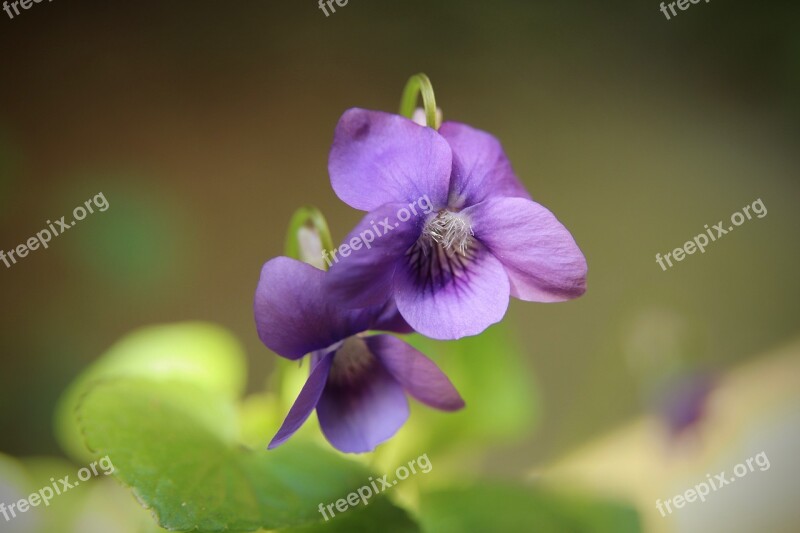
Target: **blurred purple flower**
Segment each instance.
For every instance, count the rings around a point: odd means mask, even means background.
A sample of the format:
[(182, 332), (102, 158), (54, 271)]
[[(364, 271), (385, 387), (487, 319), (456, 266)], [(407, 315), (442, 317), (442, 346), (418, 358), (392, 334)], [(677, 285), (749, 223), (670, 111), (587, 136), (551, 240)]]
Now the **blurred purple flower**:
[(256, 292), (254, 310), (259, 337), (266, 346), (280, 355), (293, 361), (311, 353), (311, 371), (307, 381), (281, 427), (269, 445), (270, 449), (279, 446), (298, 430), (315, 408), (324, 435), (333, 446), (343, 452), (358, 453), (368, 452), (394, 435), (408, 418), (409, 410), (406, 394), (431, 407), (445, 411), (462, 409), (464, 402), (450, 381), (432, 361), (411, 346), (391, 335), (381, 334), (369, 336), (360, 335), (367, 330), (382, 330), (407, 333), (410, 329), (391, 302), (360, 309), (341, 309), (324, 292), (323, 281), (327, 273), (307, 264), (284, 257), (279, 257), (264, 264)]
[(686, 374), (672, 380), (662, 395), (659, 406), (660, 413), (665, 424), (673, 437), (678, 437), (690, 431), (700, 425), (706, 415), (709, 399), (716, 385), (717, 377), (710, 373), (700, 371)]
[[(438, 132), (401, 116), (355, 108), (344, 113), (336, 129), (328, 164), (332, 185), (339, 198), (356, 209), (370, 211), (345, 240), (362, 239), (380, 224), (385, 235), (337, 260), (328, 274), (329, 289), (349, 307), (367, 306), (393, 299), (405, 320), (417, 331), (435, 339), (453, 339), (476, 334), (503, 318), (511, 296), (527, 301), (548, 302), (564, 301), (580, 296), (585, 290), (587, 267), (584, 257), (568, 230), (545, 208), (532, 200), (513, 172), (498, 140), (489, 134), (455, 122), (444, 122)], [(427, 214), (392, 224), (400, 211), (425, 197), (433, 209)]]

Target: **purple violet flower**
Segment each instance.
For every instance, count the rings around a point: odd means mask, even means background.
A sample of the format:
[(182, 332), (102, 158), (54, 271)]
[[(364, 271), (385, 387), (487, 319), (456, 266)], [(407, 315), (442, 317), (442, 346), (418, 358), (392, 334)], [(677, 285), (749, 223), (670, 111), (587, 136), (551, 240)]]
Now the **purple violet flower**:
[[(549, 210), (533, 201), (517, 178), (497, 138), (461, 123), (445, 122), (438, 131), (397, 115), (355, 108), (345, 112), (337, 126), (329, 160), (329, 171), (334, 192), (346, 203), (359, 210), (370, 211), (344, 241), (358, 245), (343, 249), (328, 273), (330, 292), (350, 307), (360, 307), (394, 299), (401, 315), (416, 331), (435, 339), (453, 339), (477, 334), (503, 318), (511, 296), (527, 301), (556, 302), (576, 298), (585, 292), (587, 262), (571, 235)], [(432, 209), (413, 218), (400, 213), (421, 206), (423, 197)]]
[(394, 435), (409, 417), (409, 409), (406, 394), (431, 407), (445, 411), (454, 411), (464, 407), (464, 402), (450, 381), (433, 362), (420, 352), (394, 336), (383, 334), (364, 336), (365, 330), (382, 330), (407, 333), (410, 329), (391, 302), (359, 309), (340, 309), (323, 288), (326, 273), (305, 263), (279, 256), (264, 265), (256, 292), (254, 310), (259, 337), (266, 346), (280, 355), (293, 361), (311, 353), (311, 369), (309, 377), (281, 427), (269, 445), (270, 449), (279, 446), (298, 430), (315, 408), (324, 435), (333, 446), (342, 452), (357, 453), (368, 452)]
[(694, 372), (672, 379), (662, 393), (659, 404), (659, 408), (662, 419), (673, 437), (677, 437), (687, 433), (701, 425), (707, 414), (709, 399), (717, 384), (715, 375), (705, 372)]

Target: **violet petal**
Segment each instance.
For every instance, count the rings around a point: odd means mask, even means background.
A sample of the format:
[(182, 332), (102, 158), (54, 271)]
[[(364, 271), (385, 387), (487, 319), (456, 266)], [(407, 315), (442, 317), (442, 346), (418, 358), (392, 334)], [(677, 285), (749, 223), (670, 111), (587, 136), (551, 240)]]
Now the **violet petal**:
[(453, 164), (448, 203), (454, 208), (472, 205), (492, 197), (518, 197), (530, 199), (530, 196), (513, 171), (511, 164), (498, 140), (490, 134), (461, 123), (447, 121), (440, 127), (439, 132), (448, 142), (453, 152)]
[(509, 301), (509, 279), (501, 262), (485, 249), (480, 247), (471, 251), (469, 260), (460, 256), (451, 260), (443, 259), (445, 253), (432, 248), (427, 254), (421, 253), (412, 262), (403, 261), (395, 273), (395, 300), (402, 315), (415, 330), (424, 335), (436, 339), (455, 339), (480, 333), (492, 324), (500, 321), (506, 312)]
[(333, 189), (341, 200), (357, 209), (369, 211), (389, 202), (413, 202), (427, 194), (435, 206), (444, 206), (446, 202), (453, 155), (448, 144), (435, 130), (421, 126), (399, 115), (354, 108), (343, 113), (336, 128), (329, 159), (329, 172)]
[(433, 408), (445, 411), (453, 411), (463, 408), (465, 403), (451, 382), (435, 363), (423, 354), (405, 342), (390, 335), (375, 335), (364, 339), (370, 350), (391, 375), (401, 384), (408, 394), (417, 400)]
[[(361, 453), (373, 451), (377, 445), (391, 438), (407, 420), (409, 413), (408, 403), (403, 388), (397, 381), (369, 352), (363, 339), (354, 337), (347, 340), (344, 347), (337, 352), (326, 387), (317, 405), (317, 413), (321, 428), (328, 441), (338, 450), (348, 453)], [(355, 368), (336, 358), (347, 357), (346, 351), (355, 349), (361, 352), (358, 357), (368, 357), (368, 363)], [(337, 363), (345, 368), (337, 370)]]
[(396, 265), (401, 261), (406, 251), (418, 237), (425, 219), (422, 215), (401, 223), (396, 217), (398, 210), (404, 208), (406, 204), (391, 203), (382, 206), (366, 215), (348, 235), (344, 243), (360, 243), (357, 250), (350, 248), (345, 258), (340, 252), (331, 261), (331, 265), (326, 278), (326, 289), (331, 297), (346, 307), (362, 307), (385, 302), (390, 297)]
[(532, 201), (519, 198), (494, 198), (463, 210), (471, 218), (475, 235), (502, 263), (508, 273), (511, 286), (511, 295), (526, 301), (549, 302), (565, 301), (579, 296), (585, 292), (587, 269), (586, 259), (570, 233), (549, 210)]
[(340, 309), (336, 302), (325, 293), (323, 282), (326, 273), (305, 263), (284, 257), (278, 257), (267, 262), (263, 267), (255, 296), (254, 311), (259, 337), (266, 346), (283, 357), (297, 359), (308, 353), (326, 348), (339, 341), (369, 328), (380, 308), (353, 309)]
[(404, 334), (413, 333), (413, 329), (402, 316), (397, 308), (394, 299), (390, 299), (384, 306), (380, 313), (372, 324), (369, 329), (381, 331), (387, 331)]
[(294, 434), (305, 422), (312, 412), (316, 408), (325, 387), (329, 375), (334, 355), (333, 351), (318, 359), (310, 373), (309, 377), (279, 430), (269, 444), (268, 449), (272, 449), (282, 444)]

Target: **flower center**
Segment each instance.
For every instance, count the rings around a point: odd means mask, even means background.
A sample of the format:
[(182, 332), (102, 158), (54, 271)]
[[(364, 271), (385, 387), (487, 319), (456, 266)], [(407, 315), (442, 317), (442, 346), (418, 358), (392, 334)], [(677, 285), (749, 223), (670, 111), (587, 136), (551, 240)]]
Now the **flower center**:
[(460, 212), (442, 210), (426, 222), (419, 239), (405, 252), (409, 270), (420, 288), (436, 290), (449, 284), (459, 278), (467, 278), (470, 263), (475, 257), (480, 244), (475, 237), (468, 217)]
[(423, 229), (422, 238), (430, 240), (449, 255), (457, 253), (466, 256), (474, 239), (474, 233), (467, 217), (461, 213), (443, 209), (434, 217), (427, 221)]
[(334, 356), (329, 376), (329, 380), (335, 384), (343, 384), (352, 383), (358, 380), (375, 362), (374, 358), (370, 352), (364, 340), (356, 336), (351, 336), (345, 340)]

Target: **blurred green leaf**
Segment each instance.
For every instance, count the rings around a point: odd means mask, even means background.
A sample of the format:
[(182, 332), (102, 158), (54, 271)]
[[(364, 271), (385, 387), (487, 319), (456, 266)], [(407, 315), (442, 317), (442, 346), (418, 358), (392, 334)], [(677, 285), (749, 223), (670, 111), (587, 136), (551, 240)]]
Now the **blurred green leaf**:
[[(235, 419), (235, 405), (221, 395), (185, 382), (159, 382), (128, 378), (97, 383), (87, 392), (78, 409), (80, 424), (88, 446), (100, 455), (109, 455), (116, 468), (118, 477), (133, 488), (140, 500), (155, 512), (162, 527), (178, 530), (215, 531), (240, 531), (301, 525), (322, 520), (318, 505), (340, 499), (364, 484), (370, 473), (362, 466), (311, 446), (294, 443), (274, 451), (252, 451), (240, 446), (225, 428), (225, 420)], [(218, 419), (218, 427), (208, 423)]]
[(193, 322), (148, 327), (133, 332), (111, 347), (108, 352), (76, 379), (61, 397), (56, 412), (56, 435), (63, 449), (76, 460), (83, 461), (93, 458), (87, 452), (75, 420), (75, 410), (79, 400), (93, 381), (100, 379), (127, 377), (144, 377), (155, 380), (183, 380), (217, 393), (229, 399), (237, 399), (245, 385), (246, 376), (245, 359), (238, 341), (229, 332), (213, 324)]
[(422, 495), (419, 517), (424, 531), (432, 533), (460, 533), (467, 531), (474, 533), (487, 533), (521, 531), (534, 531), (538, 533), (632, 533), (641, 532), (640, 521), (635, 509), (621, 504), (592, 500), (586, 498), (549, 493), (536, 488), (520, 486), (483, 486), (479, 487), (444, 490)]
[[(82, 533), (161, 533), (169, 531), (158, 526), (151, 513), (147, 510), (131, 495), (129, 490), (122, 486), (116, 479), (101, 479), (90, 487), (85, 498), (79, 507), (75, 523), (74, 531)], [(55, 523), (53, 528), (46, 531), (61, 531)]]
[(280, 425), (286, 412), (281, 410), (277, 396), (271, 393), (250, 395), (239, 404), (240, 434), (240, 441), (245, 445), (251, 448), (266, 448), (272, 435)]
[(376, 531), (383, 533), (417, 533), (421, 531), (415, 521), (403, 510), (395, 506), (384, 496), (370, 501), (366, 507), (360, 505), (348, 510), (342, 514), (338, 514), (326, 522), (303, 527), (281, 530), (281, 533), (315, 533), (319, 532), (332, 533), (346, 533)]

